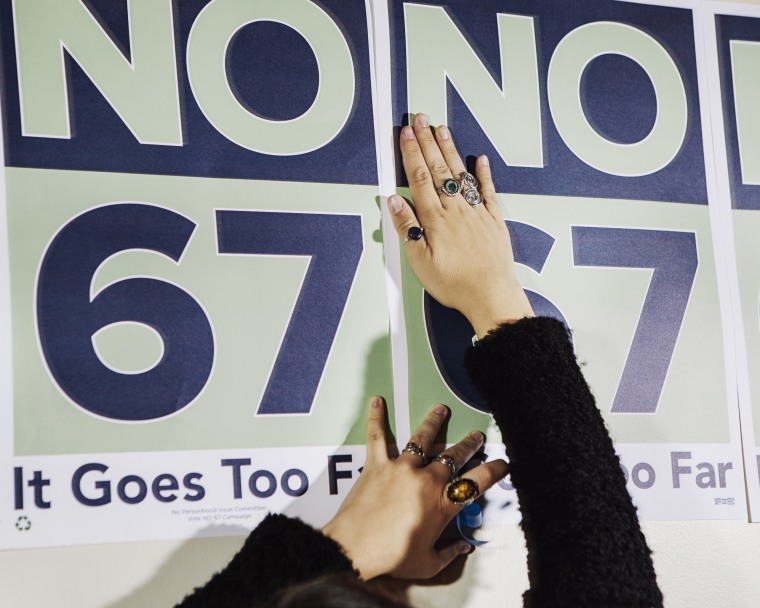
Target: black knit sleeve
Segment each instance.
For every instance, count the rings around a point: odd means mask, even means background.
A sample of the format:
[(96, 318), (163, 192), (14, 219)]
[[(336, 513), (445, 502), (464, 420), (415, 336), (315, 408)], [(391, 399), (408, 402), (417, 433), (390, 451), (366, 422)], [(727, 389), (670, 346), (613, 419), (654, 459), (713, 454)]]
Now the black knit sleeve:
[(467, 352), (465, 364), (472, 381), (487, 402), (502, 433), (510, 463), (511, 479), (518, 495), (528, 550), (530, 589), (524, 594), (524, 606), (537, 608), (584, 607), (659, 607), (663, 605), (649, 550), (639, 524), (616, 453), (600, 413), (579, 368), (565, 325), (551, 318), (539, 317), (500, 326)]
[(290, 586), (326, 575), (353, 572), (352, 565), (337, 543), (301, 521), (281, 515), (268, 515), (249, 536), (242, 547), (225, 569), (216, 574), (205, 586), (198, 588), (180, 603), (176, 608), (253, 608), (273, 605), (278, 594)]

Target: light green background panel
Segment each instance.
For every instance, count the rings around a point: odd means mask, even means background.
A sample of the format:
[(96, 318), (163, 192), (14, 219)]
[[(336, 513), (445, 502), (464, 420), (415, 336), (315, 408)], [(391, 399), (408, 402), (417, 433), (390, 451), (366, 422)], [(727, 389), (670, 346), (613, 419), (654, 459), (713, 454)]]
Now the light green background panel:
[(756, 447), (760, 447), (760, 262), (760, 211), (735, 209), (732, 212), (740, 296), (748, 365), (749, 377), (753, 408), (753, 426)]
[[(358, 445), (364, 443), (364, 411), (372, 394), (392, 395), (387, 303), (377, 191), (374, 186), (273, 182), (19, 169), (6, 170), (12, 295), (15, 455), (61, 454), (259, 447)], [(128, 250), (113, 256), (101, 264), (92, 280), (91, 294), (114, 282), (137, 276), (153, 277), (180, 286), (199, 302), (211, 323), (215, 343), (215, 362), (206, 386), (190, 405), (170, 416), (149, 422), (120, 422), (96, 416), (75, 404), (59, 389), (46, 367), (35, 327), (35, 283), (40, 262), (52, 237), (71, 219), (89, 209), (118, 202), (137, 202), (170, 209), (191, 219), (197, 226), (178, 264), (157, 252)], [(315, 212), (361, 216), (363, 251), (334, 341), (309, 414), (257, 415), (257, 409), (302, 287), (309, 260), (307, 256), (218, 254), (215, 209), (285, 212)], [(162, 344), (158, 334), (144, 325), (124, 324), (98, 331), (92, 340), (103, 363), (120, 371), (135, 372), (151, 368), (161, 356)], [(297, 305), (320, 306), (320, 302), (302, 302)]]
[[(708, 209), (698, 205), (605, 199), (585, 199), (502, 194), (501, 201), (507, 220), (530, 225), (555, 239), (540, 273), (518, 264), (518, 276), (523, 286), (548, 299), (565, 317), (572, 330), (577, 355), (616, 443), (653, 444), (729, 443), (731, 438), (727, 405), (723, 337)], [(647, 403), (632, 403), (633, 412), (613, 412), (613, 405), (626, 364), (646, 370), (641, 361), (631, 361), (631, 346), (638, 327), (649, 322), (641, 313), (651, 286), (652, 268), (582, 266), (574, 262), (573, 227), (629, 228), (635, 231), (670, 231), (693, 234), (698, 263), (685, 309), (661, 387), (659, 398), (645, 414)], [(421, 288), (406, 264), (403, 272), (405, 313), (407, 321), (410, 358), (409, 392), (412, 427), (423, 416), (429, 405), (440, 400), (454, 409), (448, 440), (454, 440), (475, 427), (489, 431), (489, 443), (496, 443), (499, 435), (489, 418), (460, 400), (447, 385), (435, 363), (425, 325)], [(660, 298), (660, 305), (669, 308), (669, 300)], [(638, 382), (652, 381), (639, 376)]]

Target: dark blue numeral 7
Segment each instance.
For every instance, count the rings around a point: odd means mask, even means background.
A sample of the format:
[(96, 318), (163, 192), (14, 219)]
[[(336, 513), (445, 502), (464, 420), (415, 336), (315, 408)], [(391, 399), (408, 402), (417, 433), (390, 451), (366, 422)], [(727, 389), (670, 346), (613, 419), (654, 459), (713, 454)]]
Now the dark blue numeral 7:
[(665, 381), (687, 306), (698, 266), (696, 239), (694, 232), (581, 226), (572, 226), (574, 264), (579, 266), (653, 269), (651, 280), (631, 346), (611, 409), (612, 413), (655, 413)]
[(310, 256), (310, 263), (296, 304), (257, 413), (262, 414), (305, 414), (309, 413), (349, 295), (363, 251), (362, 222), (359, 215), (347, 215), (224, 210), (216, 212), (219, 252), (232, 254)]

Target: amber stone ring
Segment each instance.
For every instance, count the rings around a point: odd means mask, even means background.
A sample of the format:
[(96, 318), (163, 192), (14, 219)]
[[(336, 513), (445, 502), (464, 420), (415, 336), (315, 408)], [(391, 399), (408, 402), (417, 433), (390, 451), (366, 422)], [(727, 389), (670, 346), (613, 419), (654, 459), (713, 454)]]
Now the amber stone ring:
[(453, 503), (460, 506), (466, 506), (472, 503), (479, 494), (479, 488), (476, 482), (468, 478), (455, 478), (447, 487), (446, 494), (448, 499)]

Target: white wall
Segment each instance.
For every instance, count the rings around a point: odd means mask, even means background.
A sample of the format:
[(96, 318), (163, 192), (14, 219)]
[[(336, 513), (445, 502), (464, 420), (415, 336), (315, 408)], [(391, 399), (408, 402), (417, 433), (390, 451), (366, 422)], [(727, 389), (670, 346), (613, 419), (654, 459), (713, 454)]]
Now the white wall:
[[(0, 552), (0, 604), (15, 608), (149, 608), (170, 607), (195, 585), (203, 582), (235, 553), (244, 538), (223, 538)], [(655, 563), (668, 608), (757, 608), (760, 604), (760, 525), (741, 522), (649, 522), (643, 527), (655, 554)], [(519, 527), (510, 526), (492, 530), (495, 540), (468, 557), (464, 569), (455, 581), (411, 587), (409, 595), (414, 605), (421, 608), (518, 607), (522, 605), (520, 596), (527, 584), (524, 543)], [(456, 577), (456, 567), (447, 577)]]

